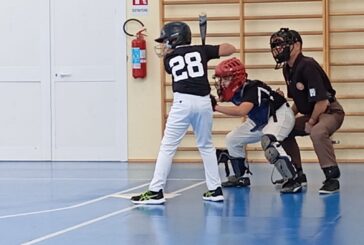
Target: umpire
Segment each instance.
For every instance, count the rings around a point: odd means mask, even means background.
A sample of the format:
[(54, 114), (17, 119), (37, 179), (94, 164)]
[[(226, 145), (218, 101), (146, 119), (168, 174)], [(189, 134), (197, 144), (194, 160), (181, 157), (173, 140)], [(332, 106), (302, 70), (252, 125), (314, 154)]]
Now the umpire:
[[(291, 156), (292, 160), (295, 165), (297, 172), (302, 172), (302, 166), (300, 152), (295, 137), (310, 135), (314, 149), (326, 178), (322, 186), (319, 191), (320, 194), (330, 194), (339, 191), (340, 187), (339, 181), (340, 171), (337, 163), (332, 141), (330, 136), (341, 127), (345, 114), (343, 109), (335, 97), (336, 91), (334, 90), (328, 77), (322, 68), (313, 58), (302, 55), (302, 39), (299, 33), (293, 30), (286, 28), (281, 28), (280, 30), (272, 34), (270, 40), (270, 45), (272, 54), (277, 64), (275, 69), (283, 68), (283, 73), (287, 87), (288, 97), (293, 99), (293, 104), (292, 109), (296, 115), (296, 119), (294, 128), (288, 137), (282, 144), (286, 152)], [(297, 116), (298, 112), (301, 115)]]

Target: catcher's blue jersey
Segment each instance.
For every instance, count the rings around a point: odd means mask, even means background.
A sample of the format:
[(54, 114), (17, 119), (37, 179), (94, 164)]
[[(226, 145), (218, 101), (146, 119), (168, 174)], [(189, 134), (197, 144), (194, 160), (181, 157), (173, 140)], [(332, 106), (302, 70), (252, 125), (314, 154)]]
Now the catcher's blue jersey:
[(270, 87), (264, 83), (258, 80), (247, 80), (243, 86), (233, 95), (232, 101), (235, 105), (239, 105), (244, 102), (250, 102), (254, 104), (254, 106), (250, 112), (248, 113), (248, 117), (253, 120), (256, 125), (256, 129), (266, 125), (270, 116), (274, 115), (274, 112), (285, 103), (287, 102), (285, 98), (274, 91)]

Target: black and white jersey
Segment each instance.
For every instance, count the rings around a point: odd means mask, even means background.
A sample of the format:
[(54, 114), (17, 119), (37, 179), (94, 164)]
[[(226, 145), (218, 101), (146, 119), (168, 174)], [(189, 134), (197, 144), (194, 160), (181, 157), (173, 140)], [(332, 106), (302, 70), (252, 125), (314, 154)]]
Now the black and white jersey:
[(172, 75), (172, 88), (174, 92), (203, 96), (209, 95), (211, 89), (208, 80), (207, 64), (209, 60), (219, 58), (219, 45), (187, 45), (176, 47), (173, 51), (165, 56), (164, 61), (164, 66), (167, 73)]

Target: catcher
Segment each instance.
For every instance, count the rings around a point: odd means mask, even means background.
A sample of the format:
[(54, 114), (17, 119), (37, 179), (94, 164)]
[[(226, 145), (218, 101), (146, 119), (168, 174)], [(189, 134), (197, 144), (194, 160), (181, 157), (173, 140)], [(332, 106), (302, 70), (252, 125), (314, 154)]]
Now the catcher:
[(213, 110), (228, 115), (242, 117), (247, 116), (246, 120), (239, 126), (228, 133), (225, 140), (228, 153), (223, 151), (222, 157), (228, 154), (235, 176), (229, 178), (228, 181), (223, 183), (223, 187), (236, 186), (245, 186), (250, 185), (248, 174), (250, 173), (248, 165), (245, 161), (245, 148), (247, 144), (259, 142), (260, 141), (267, 160), (276, 167), (278, 171), (284, 180), (281, 191), (283, 193), (293, 193), (301, 191), (302, 187), (301, 183), (302, 177), (298, 178), (290, 157), (286, 153), (280, 143), (287, 137), (293, 128), (295, 120), (294, 114), (285, 98), (277, 92), (272, 90), (268, 85), (258, 80), (249, 80), (243, 64), (236, 58), (231, 58), (221, 62), (216, 66), (214, 77), (219, 101), (224, 102), (232, 102), (235, 106), (224, 106), (217, 104), (215, 97), (211, 96)]

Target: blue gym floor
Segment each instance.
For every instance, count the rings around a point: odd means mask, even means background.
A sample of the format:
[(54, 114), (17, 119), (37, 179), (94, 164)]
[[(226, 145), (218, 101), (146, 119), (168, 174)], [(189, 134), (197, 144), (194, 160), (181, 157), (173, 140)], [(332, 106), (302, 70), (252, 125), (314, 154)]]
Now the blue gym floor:
[[(318, 164), (303, 165), (308, 179), (308, 186), (304, 192), (297, 194), (281, 194), (270, 182), (272, 166), (267, 164), (252, 164), (251, 187), (224, 189), (225, 202), (221, 203), (204, 202), (201, 197), (206, 188), (204, 181), (202, 164), (173, 164), (166, 191), (167, 203), (161, 206), (135, 206), (127, 199), (130, 195), (146, 190), (154, 169), (154, 164), (136, 164), (101, 162), (1, 162), (0, 169), (0, 245), (25, 244), (65, 244), (69, 245), (140, 244), (176, 245), (181, 244), (241, 244), (250, 245), (265, 244), (289, 245), (312, 244), (329, 245), (333, 244), (350, 245), (363, 244), (364, 224), (364, 193), (363, 186), (364, 164), (341, 164), (341, 192), (328, 196), (319, 195), (318, 191), (324, 178)], [(223, 165), (219, 168), (223, 176)]]

